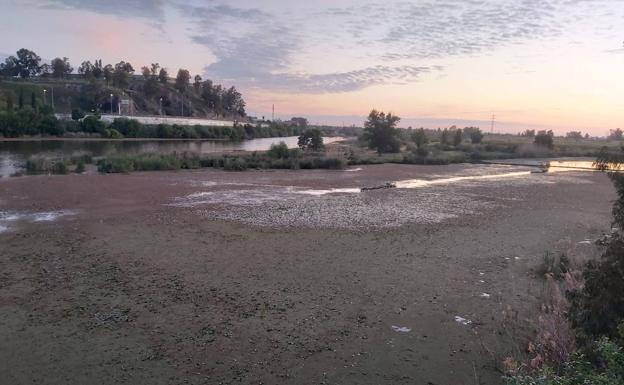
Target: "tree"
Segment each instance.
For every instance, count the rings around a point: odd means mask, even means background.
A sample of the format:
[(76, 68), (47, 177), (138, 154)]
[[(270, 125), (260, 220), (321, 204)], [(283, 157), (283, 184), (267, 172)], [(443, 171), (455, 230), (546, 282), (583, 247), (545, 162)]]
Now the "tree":
[(15, 56), (10, 56), (6, 58), (4, 63), (0, 64), (0, 75), (8, 77), (15, 77), (19, 76), (20, 72), (20, 68), (18, 60)]
[(549, 131), (539, 131), (535, 137), (534, 140), (534, 144), (539, 146), (546, 147), (550, 149), (552, 149), (554, 144), (553, 143), (553, 139), (554, 135), (552, 130), (547, 130)]
[(41, 69), (40, 64), (41, 58), (32, 51), (22, 48), (16, 52), (16, 56), (10, 56), (5, 59), (5, 63), (0, 66), (0, 73), (4, 76), (27, 78), (38, 75)]
[(101, 78), (104, 73), (104, 66), (103, 68), (101, 59), (96, 59), (94, 64), (93, 67), (92, 73), (95, 78), (97, 79)]
[(460, 129), (456, 129), (455, 132), (453, 140), (453, 145), (456, 146), (460, 145), (462, 142), (463, 137), (462, 130)]
[(528, 129), (526, 130), (520, 134), (520, 136), (527, 137), (535, 137), (535, 130), (530, 130)]
[(304, 150), (320, 151), (324, 148), (322, 133), (319, 129), (307, 129), (298, 137), (298, 147)]
[(582, 135), (581, 131), (571, 131), (566, 133), (566, 138), (575, 139), (583, 139), (583, 135)]
[(146, 81), (150, 79), (151, 77), (151, 71), (149, 67), (145, 66), (141, 67), (141, 73), (144, 78)]
[(135, 71), (131, 64), (124, 61), (115, 64), (114, 70), (112, 76), (113, 84), (120, 88), (124, 88), (128, 86), (129, 82), (130, 75)]
[(619, 128), (618, 128), (614, 130), (610, 130), (610, 135), (609, 133), (608, 139), (617, 140), (622, 140), (624, 132)]
[(67, 57), (61, 58), (63, 59), (57, 57), (51, 61), (51, 66), (52, 76), (55, 78), (64, 78), (73, 72), (73, 68), (71, 66)]
[(448, 145), (450, 141), (449, 135), (450, 136), (449, 132), (447, 128), (444, 128), (441, 133), (440, 138), (440, 143), (443, 145)]
[(79, 67), (78, 69), (78, 73), (85, 76), (86, 77), (94, 76), (94, 70), (95, 68), (93, 64), (89, 61), (83, 61)]
[(165, 84), (167, 83), (168, 79), (168, 73), (166, 69), (164, 68), (160, 68), (158, 75), (158, 76), (160, 83)]
[(363, 139), (368, 142), (369, 149), (376, 149), (378, 153), (393, 152), (398, 152), (400, 148), (400, 144), (398, 138), (399, 133), (396, 125), (401, 119), (391, 113), (386, 113), (376, 110), (372, 110), (369, 115), (367, 120), (364, 125)]
[(159, 73), (160, 66), (159, 63), (152, 63), (150, 67), (150, 71), (152, 76), (155, 77), (157, 77)]
[(473, 144), (477, 144), (481, 143), (484, 136), (480, 129), (478, 128), (475, 129), (477, 130), (472, 130), (470, 134), (471, 143)]
[(200, 92), (202, 79), (200, 75), (196, 75), (194, 78), (194, 82), (193, 85), (196, 92), (198, 93)]
[(18, 109), (20, 110), (24, 108), (24, 89), (22, 88), (20, 88), (20, 92), (18, 98)]
[(233, 85), (228, 90), (224, 92), (221, 99), (222, 103), (224, 109), (232, 115), (236, 115), (245, 116), (245, 103), (240, 92), (239, 93)]
[(112, 65), (110, 64), (108, 64), (102, 68), (102, 74), (108, 84), (109, 84), (113, 77), (114, 69)]
[(34, 111), (37, 108), (36, 97), (35, 93), (33, 91), (31, 94), (31, 106)]
[(190, 74), (188, 70), (183, 69), (179, 69), (175, 81), (175, 87), (179, 92), (184, 93), (187, 89), (189, 85), (190, 79)]
[(16, 52), (17, 56), (17, 61), (19, 68), (19, 76), (23, 78), (27, 78), (38, 75), (40, 72), (40, 66), (41, 58), (36, 54), (32, 51), (22, 48)]
[(412, 135), (411, 136), (411, 140), (416, 144), (417, 148), (421, 148), (422, 147), (426, 144), (428, 143), (428, 138), (425, 132), (424, 128), (421, 127), (413, 131)]
[(308, 125), (308, 121), (306, 118), (302, 117), (292, 117), (290, 120), (291, 124), (297, 127), (306, 129)]

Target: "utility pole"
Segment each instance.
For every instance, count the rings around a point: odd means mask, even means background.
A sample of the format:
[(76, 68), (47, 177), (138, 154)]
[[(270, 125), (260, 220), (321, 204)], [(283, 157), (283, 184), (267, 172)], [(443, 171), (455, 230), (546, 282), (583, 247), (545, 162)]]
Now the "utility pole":
[(273, 122), (275, 118), (274, 119), (275, 111), (275, 106), (273, 103), (272, 108), (272, 117), (271, 121)]
[(491, 133), (495, 132), (494, 131), (494, 127), (495, 121), (496, 116), (493, 114), (491, 118)]
[(51, 105), (53, 110), (54, 108), (54, 94), (53, 90), (54, 90), (52, 86), (51, 88)]

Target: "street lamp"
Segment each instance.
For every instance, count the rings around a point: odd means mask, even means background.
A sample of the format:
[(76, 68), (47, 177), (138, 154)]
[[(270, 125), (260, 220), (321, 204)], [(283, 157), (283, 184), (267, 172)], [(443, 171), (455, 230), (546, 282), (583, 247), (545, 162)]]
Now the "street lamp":
[(159, 100), (160, 106), (160, 114), (162, 117), (163, 113), (162, 106), (163, 99), (161, 96)]
[(46, 97), (47, 89), (43, 89), (43, 101), (44, 103), (42, 104), (46, 105)]
[(113, 95), (111, 92), (110, 97), (110, 112), (112, 116), (113, 113)]

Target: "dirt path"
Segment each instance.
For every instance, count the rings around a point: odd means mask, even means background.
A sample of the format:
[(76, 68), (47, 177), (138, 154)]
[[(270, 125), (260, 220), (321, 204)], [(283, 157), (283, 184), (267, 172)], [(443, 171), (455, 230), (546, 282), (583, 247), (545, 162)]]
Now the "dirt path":
[[(343, 195), (310, 198), (305, 205), (329, 205), (348, 218), (350, 210), (372, 207), (379, 216), (394, 212), (396, 205), (415, 212), (438, 196), (439, 205), (450, 215), (430, 221), (409, 220), (397, 226), (375, 228), (261, 227), (244, 224), (242, 213), (255, 220), (280, 205), (281, 219), (300, 214), (313, 218), (314, 212), (301, 209), (301, 199), (288, 196), (245, 206), (233, 201), (171, 207), (180, 197), (223, 190), (254, 191), (262, 185), (308, 188), (342, 188), (414, 177), (431, 178), (444, 174), (471, 173), (460, 166), (441, 168), (387, 165), (367, 167), (354, 173), (312, 172), (225, 173), (216, 171), (99, 176), (31, 177), (0, 181), (0, 211), (16, 214), (72, 210), (55, 221), (38, 221), (26, 216), (8, 223), (11, 229), (0, 234), (0, 376), (6, 383), (195, 384), (498, 384), (502, 382), (485, 347), (499, 356), (505, 353), (502, 313), (509, 305), (523, 316), (532, 314), (541, 285), (529, 274), (545, 251), (587, 247), (577, 242), (608, 232), (613, 189), (604, 175), (573, 173), (534, 183), (485, 182), (459, 186), (445, 185), (426, 190), (382, 191), (366, 198)], [(233, 213), (236, 220), (215, 220), (214, 213)], [(254, 183), (256, 187), (222, 187)], [(456, 321), (457, 316), (472, 322), (466, 325)]]

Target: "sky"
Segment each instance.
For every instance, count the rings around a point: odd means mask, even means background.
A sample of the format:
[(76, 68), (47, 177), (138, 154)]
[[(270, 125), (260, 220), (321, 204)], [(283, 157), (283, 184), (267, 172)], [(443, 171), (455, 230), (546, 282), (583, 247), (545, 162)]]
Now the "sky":
[(599, 136), (624, 125), (624, 0), (433, 0), (429, 1), (281, 0), (186, 0), (0, 0), (0, 57), (9, 55), (23, 47), (33, 50), (44, 59), (67, 56), (76, 68), (83, 60), (102, 59), (106, 64), (129, 60), (136, 69), (156, 61), (174, 74), (180, 67), (227, 86), (234, 85), (244, 94), (249, 115), (270, 117), (273, 104), (277, 118), (306, 117), (315, 124), (360, 125), (372, 108), (393, 112), (402, 118), (400, 125), (429, 128), (476, 125), (489, 132), (493, 115), (495, 131), (514, 133), (526, 129), (551, 129), (561, 134), (575, 129)]

